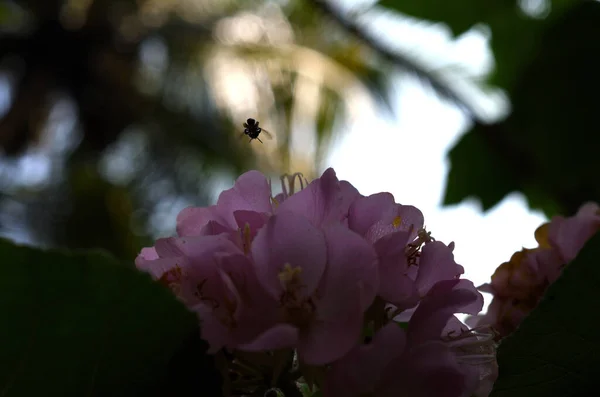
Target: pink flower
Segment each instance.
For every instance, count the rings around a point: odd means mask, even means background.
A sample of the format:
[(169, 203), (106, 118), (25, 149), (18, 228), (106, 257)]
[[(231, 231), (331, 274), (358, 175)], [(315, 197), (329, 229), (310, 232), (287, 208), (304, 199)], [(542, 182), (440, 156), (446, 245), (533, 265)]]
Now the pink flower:
[(481, 308), (484, 299), (467, 280), (450, 280), (439, 282), (432, 287), (412, 317), (405, 331), (392, 321), (376, 333), (370, 344), (357, 346), (342, 359), (333, 364), (327, 376), (324, 391), (324, 396), (358, 396), (366, 394), (376, 397), (414, 397), (425, 396), (459, 397), (488, 392), (495, 377), (495, 350), (491, 335), (468, 330), (452, 315), (457, 312), (477, 313)]
[(202, 323), (202, 336), (210, 345), (210, 351), (215, 352), (224, 346), (232, 347), (251, 341), (275, 320), (269, 317), (268, 307), (275, 307), (276, 302), (267, 295), (258, 284), (249, 259), (224, 235), (159, 239), (153, 249), (144, 249), (136, 261), (137, 267), (148, 272), (156, 279), (173, 290), (180, 300), (199, 315)]
[(359, 236), (338, 223), (329, 224), (323, 229), (319, 229), (303, 216), (289, 212), (283, 212), (270, 219), (266, 227), (259, 232), (253, 244), (252, 253), (257, 277), (263, 287), (280, 305), (280, 321), (255, 341), (240, 348), (247, 350), (265, 350), (295, 346), (300, 359), (306, 363), (315, 365), (326, 364), (342, 356), (354, 346), (360, 335), (364, 312), (370, 305), (375, 295), (377, 283), (376, 256), (371, 246)]
[[(298, 174), (282, 177), (282, 193), (273, 198), (270, 183), (258, 171), (250, 171), (239, 177), (232, 188), (221, 193), (216, 205), (205, 208), (186, 208), (177, 217), (178, 237), (158, 240), (153, 248), (144, 248), (136, 260), (136, 265), (170, 288), (187, 307), (198, 314), (203, 338), (209, 342), (211, 354), (227, 347), (230, 354), (254, 358), (273, 350), (295, 351), (300, 362), (323, 371), (333, 362), (326, 387), (333, 396), (370, 392), (383, 396), (411, 393), (416, 396), (435, 391), (425, 377), (431, 374), (438, 376), (447, 396), (461, 395), (462, 391), (475, 391), (484, 385), (482, 368), (489, 368), (488, 336), (465, 328), (454, 316), (455, 312), (478, 313), (482, 304), (481, 295), (469, 281), (458, 279), (465, 269), (454, 261), (453, 247), (434, 240), (423, 227), (423, 215), (416, 207), (397, 204), (390, 193), (382, 193), (364, 197), (347, 181), (339, 181), (333, 169), (329, 169), (309, 184)], [(371, 345), (360, 345), (363, 329), (378, 329)], [(404, 332), (391, 318), (399, 313), (395, 320), (407, 321), (408, 329)], [(385, 310), (391, 306), (395, 308), (393, 314)], [(479, 365), (478, 359), (484, 359), (486, 366)], [(364, 376), (353, 376), (363, 370)]]
[(494, 297), (486, 314), (468, 319), (469, 323), (475, 325), (489, 325), (496, 329), (499, 337), (504, 337), (513, 332), (521, 322), (539, 303), (549, 285), (559, 277), (564, 267), (575, 258), (582, 247), (600, 228), (600, 207), (594, 203), (585, 203), (574, 216), (567, 218), (560, 216), (553, 217), (551, 221), (539, 227), (534, 234), (539, 245), (534, 249), (524, 249), (514, 254), (509, 261), (500, 265), (492, 276), (490, 283), (478, 287), (481, 291), (491, 293)]

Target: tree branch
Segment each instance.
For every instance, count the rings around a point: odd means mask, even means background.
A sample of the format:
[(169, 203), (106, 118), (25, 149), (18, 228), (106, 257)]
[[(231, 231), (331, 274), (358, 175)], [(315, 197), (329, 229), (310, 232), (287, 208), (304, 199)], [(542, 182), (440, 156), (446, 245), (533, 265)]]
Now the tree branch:
[(407, 56), (387, 47), (376, 39), (373, 35), (366, 31), (356, 23), (344, 17), (341, 12), (334, 7), (328, 0), (307, 0), (312, 4), (348, 32), (366, 44), (388, 61), (405, 70), (428, 82), (431, 86), (438, 94), (454, 103), (464, 112), (470, 117), (475, 120), (481, 120), (482, 118), (479, 113), (460, 92), (429, 71), (426, 66)]

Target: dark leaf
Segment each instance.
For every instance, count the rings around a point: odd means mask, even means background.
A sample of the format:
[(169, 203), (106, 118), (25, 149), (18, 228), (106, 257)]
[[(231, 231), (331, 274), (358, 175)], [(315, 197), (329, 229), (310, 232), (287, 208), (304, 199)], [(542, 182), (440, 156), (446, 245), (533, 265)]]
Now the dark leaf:
[[(152, 281), (150, 277), (103, 254), (68, 254), (57, 251), (45, 251), (15, 246), (5, 241), (0, 241), (0, 254), (3, 260), (0, 266), (0, 311), (3, 315), (0, 337), (4, 342), (0, 347), (0, 394), (7, 397), (45, 395), (54, 396), (154, 396), (174, 382), (167, 377), (169, 365), (176, 367), (173, 356), (197, 326), (196, 317), (182, 306), (167, 289)], [(218, 378), (209, 371), (213, 368), (201, 349), (195, 347), (196, 361), (203, 364), (195, 369), (196, 373), (186, 375), (202, 381), (196, 388), (196, 395), (215, 396), (219, 394)], [(162, 394), (173, 396), (192, 394), (173, 393), (174, 389)], [(176, 383), (186, 383), (181, 379)]]
[(511, 92), (513, 111), (506, 120), (490, 126), (477, 124), (462, 139), (450, 153), (452, 163), (445, 200), (445, 204), (454, 204), (470, 196), (480, 197), (485, 209), (490, 208), (512, 191), (519, 190), (528, 195), (530, 205), (544, 210), (548, 216), (558, 213), (574, 213), (583, 202), (600, 199), (600, 185), (596, 176), (600, 163), (600, 141), (597, 112), (600, 106), (598, 70), (600, 70), (600, 33), (596, 27), (600, 17), (600, 2), (584, 1), (561, 16), (540, 38), (533, 60), (521, 71)]
[(456, 36), (466, 31), (476, 23), (485, 21), (490, 14), (496, 11), (499, 2), (495, 1), (491, 2), (483, 2), (475, 0), (464, 1), (452, 1), (426, 0), (419, 1), (401, 0), (382, 0), (377, 3), (381, 6), (392, 9), (411, 16), (432, 21), (438, 21), (446, 23), (451, 29)]
[(597, 387), (597, 380), (600, 375), (600, 340), (597, 336), (597, 330), (600, 325), (597, 314), (600, 310), (600, 301), (597, 297), (598, 284), (600, 283), (600, 268), (597, 263), (600, 256), (600, 234), (596, 234), (586, 245), (575, 260), (564, 270), (563, 274), (548, 290), (544, 298), (537, 308), (525, 319), (519, 329), (511, 336), (502, 341), (498, 352), (499, 376), (490, 397), (572, 397), (593, 395)]
[(520, 185), (511, 165), (501, 167), (497, 165), (502, 163), (502, 157), (495, 150), (490, 142), (491, 132), (480, 126), (467, 133), (449, 153), (451, 166), (447, 181), (444, 203), (448, 205), (456, 204), (475, 195), (479, 199), (484, 210), (491, 208), (508, 193), (519, 189)]

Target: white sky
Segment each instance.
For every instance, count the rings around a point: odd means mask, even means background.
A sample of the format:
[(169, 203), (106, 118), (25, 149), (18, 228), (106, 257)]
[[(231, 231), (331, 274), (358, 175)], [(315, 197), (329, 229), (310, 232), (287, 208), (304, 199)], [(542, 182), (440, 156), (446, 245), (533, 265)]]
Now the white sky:
[[(474, 199), (453, 207), (441, 207), (449, 165), (446, 153), (469, 127), (467, 120), (460, 110), (440, 100), (416, 80), (399, 77), (393, 80), (398, 91), (393, 104), (396, 120), (387, 119), (378, 114), (364, 113), (356, 116), (347, 132), (329, 156), (326, 166), (334, 167), (340, 179), (348, 179), (363, 195), (384, 191), (391, 192), (399, 203), (414, 205), (424, 212), (426, 226), (437, 240), (456, 243), (455, 254), (456, 260), (465, 267), (465, 276), (478, 285), (488, 281), (495, 268), (523, 247), (535, 247), (534, 230), (547, 219), (539, 212), (530, 212), (522, 195), (513, 193), (486, 214), (482, 213), (480, 205)], [(374, 30), (384, 33), (382, 37), (386, 43), (402, 46), (403, 41), (422, 46), (445, 58), (459, 60), (470, 70), (484, 72), (490, 68), (493, 61), (486, 36), (472, 30), (455, 41), (443, 27), (425, 30), (391, 18), (378, 18)], [(486, 307), (491, 298), (486, 295)]]

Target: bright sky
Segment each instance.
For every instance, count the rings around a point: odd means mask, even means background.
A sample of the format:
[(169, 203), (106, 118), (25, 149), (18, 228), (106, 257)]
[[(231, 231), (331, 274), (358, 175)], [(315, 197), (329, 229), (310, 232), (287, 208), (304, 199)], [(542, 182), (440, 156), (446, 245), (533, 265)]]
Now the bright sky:
[[(477, 285), (488, 281), (495, 268), (523, 247), (535, 247), (534, 230), (547, 219), (540, 212), (530, 212), (522, 195), (513, 193), (486, 214), (482, 213), (480, 205), (473, 200), (451, 207), (441, 207), (449, 164), (445, 154), (468, 128), (467, 120), (460, 110), (440, 100), (416, 80), (398, 77), (394, 82), (398, 93), (393, 106), (398, 120), (387, 119), (377, 114), (362, 114), (357, 117), (330, 156), (327, 165), (334, 167), (340, 179), (348, 179), (363, 195), (384, 191), (391, 192), (399, 203), (414, 205), (423, 211), (427, 228), (435, 238), (446, 243), (456, 242), (455, 259), (465, 267), (465, 277), (470, 279)], [(425, 30), (388, 18), (384, 21), (378, 18), (377, 30), (385, 33), (384, 41), (395, 45), (409, 34), (409, 41), (432, 50), (446, 58), (460, 59), (469, 69), (482, 72), (489, 68), (493, 61), (485, 36), (476, 32), (470, 32), (454, 42), (445, 29)], [(486, 306), (490, 299), (486, 295)]]

